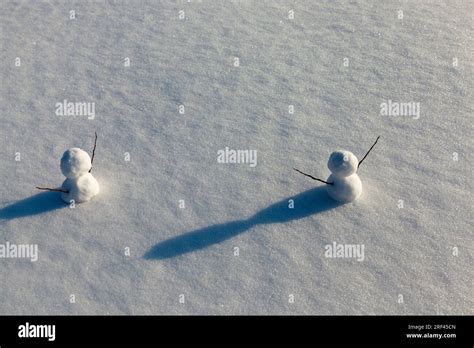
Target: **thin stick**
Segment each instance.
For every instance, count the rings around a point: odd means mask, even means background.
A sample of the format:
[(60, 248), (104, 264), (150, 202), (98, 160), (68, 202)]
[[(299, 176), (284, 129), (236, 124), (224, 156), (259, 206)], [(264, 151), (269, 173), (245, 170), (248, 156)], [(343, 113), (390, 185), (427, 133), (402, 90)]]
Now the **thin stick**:
[(358, 167), (360, 167), (361, 164), (373, 148), (376, 144), (380, 137), (379, 135), (376, 140), (373, 145), (372, 145), (368, 151), (362, 159), (363, 160), (359, 161)]
[(69, 193), (69, 191), (62, 190), (60, 189), (55, 189), (47, 188), (35, 187), (40, 190), (44, 190), (56, 192)]
[(316, 178), (299, 170), (295, 168), (292, 168), (296, 171), (308, 177), (309, 177), (314, 180), (319, 181), (326, 184), (330, 185), (334, 185), (333, 183), (327, 182), (323, 180)]
[(95, 137), (94, 146), (91, 159), (91, 167), (89, 171), (89, 174), (92, 170), (92, 166), (95, 154), (96, 147), (97, 143), (97, 134), (95, 131)]

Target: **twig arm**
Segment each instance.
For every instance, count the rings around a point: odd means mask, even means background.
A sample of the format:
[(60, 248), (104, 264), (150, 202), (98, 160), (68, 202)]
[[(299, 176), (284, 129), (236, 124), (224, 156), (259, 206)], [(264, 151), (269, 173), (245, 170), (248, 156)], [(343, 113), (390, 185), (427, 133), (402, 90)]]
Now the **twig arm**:
[(95, 138), (93, 150), (91, 160), (91, 167), (89, 171), (89, 174), (92, 170), (92, 166), (95, 154), (96, 147), (97, 143), (97, 134), (95, 131)]
[(51, 191), (56, 192), (69, 193), (69, 191), (58, 189), (44, 188), (40, 187), (36, 187), (36, 189), (43, 190)]
[(361, 164), (368, 155), (373, 148), (376, 144), (380, 137), (379, 135), (376, 140), (373, 145), (372, 145), (368, 151), (362, 159), (363, 160), (359, 161), (358, 167), (360, 167)]
[(301, 174), (302, 174), (314, 180), (319, 181), (326, 184), (331, 185), (333, 185), (333, 183), (327, 182), (323, 180), (316, 178), (297, 169), (295, 168), (293, 168), (293, 169)]

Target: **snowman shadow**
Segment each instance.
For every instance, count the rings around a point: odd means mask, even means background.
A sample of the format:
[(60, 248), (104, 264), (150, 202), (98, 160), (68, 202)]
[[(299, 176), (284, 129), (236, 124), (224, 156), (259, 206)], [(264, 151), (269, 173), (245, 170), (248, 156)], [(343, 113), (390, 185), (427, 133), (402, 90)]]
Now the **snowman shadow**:
[(43, 192), (19, 201), (0, 209), (0, 220), (11, 220), (13, 219), (36, 215), (48, 212), (69, 206), (62, 201), (58, 192)]
[[(189, 232), (158, 243), (149, 250), (144, 256), (145, 259), (165, 259), (196, 251), (224, 241), (242, 233), (246, 232), (258, 225), (282, 223), (300, 219), (335, 208), (343, 204), (330, 198), (324, 185), (305, 191), (295, 196), (288, 197), (263, 209), (248, 219), (232, 221), (226, 223), (213, 225)], [(290, 200), (294, 200), (294, 208), (289, 208)]]

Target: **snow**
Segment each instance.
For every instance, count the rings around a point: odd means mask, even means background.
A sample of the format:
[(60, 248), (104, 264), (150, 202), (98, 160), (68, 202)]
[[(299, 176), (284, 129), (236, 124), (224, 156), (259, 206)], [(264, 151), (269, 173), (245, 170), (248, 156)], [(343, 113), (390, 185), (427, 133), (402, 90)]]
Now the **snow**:
[[(165, 2), (133, 1), (32, 2), (0, 1), (0, 179), (0, 243), (38, 244), (38, 260), (0, 258), (0, 314), (473, 314), (472, 163), (472, 73), (473, 1), (432, 1), (191, 1)], [(64, 179), (57, 164), (65, 148), (80, 147), (91, 155), (95, 130), (98, 135), (93, 172), (102, 192), (90, 202), (73, 207), (61, 201), (60, 193), (36, 191), (35, 185), (53, 187)], [(361, 158), (379, 134), (380, 140), (358, 171), (365, 192), (351, 204), (341, 204), (329, 198), (325, 186), (291, 170), (294, 166), (321, 179), (329, 175), (326, 163), (333, 149), (343, 148)], [(217, 163), (218, 150), (226, 149), (255, 150), (259, 160), (254, 168), (247, 163)], [(364, 259), (325, 257), (325, 245), (363, 245)], [(393, 103), (420, 103), (417, 111), (381, 113), (381, 104)], [(56, 103), (75, 103), (72, 112), (56, 113)]]

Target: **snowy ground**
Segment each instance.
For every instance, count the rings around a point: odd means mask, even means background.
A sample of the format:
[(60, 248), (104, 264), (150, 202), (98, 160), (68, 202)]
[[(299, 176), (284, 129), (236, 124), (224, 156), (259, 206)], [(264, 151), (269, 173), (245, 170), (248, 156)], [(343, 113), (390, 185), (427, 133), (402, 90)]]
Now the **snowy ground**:
[[(128, 0), (76, 2), (4, 1), (0, 3), (1, 76), (0, 127), (0, 243), (38, 244), (38, 261), (0, 257), (0, 314), (473, 314), (474, 245), (472, 232), (473, 26), (474, 1), (208, 1), (152, 2)], [(58, 167), (61, 154), (74, 145), (92, 151), (94, 131), (99, 135), (93, 173), (101, 185), (101, 194), (94, 201), (71, 208), (60, 201), (58, 193), (40, 193), (34, 186), (58, 187), (64, 179)], [(291, 170), (295, 167), (326, 179), (328, 154), (339, 147), (353, 151), (360, 159), (379, 134), (382, 138), (359, 170), (365, 191), (357, 202), (340, 206), (328, 198), (323, 186)], [(258, 150), (258, 165), (217, 163), (217, 151), (225, 148)], [(334, 242), (365, 245), (365, 260), (325, 257), (325, 246)], [(84, 116), (56, 116), (55, 104), (64, 101), (96, 103), (93, 121)], [(380, 104), (387, 101), (420, 103), (420, 116), (382, 116)]]

